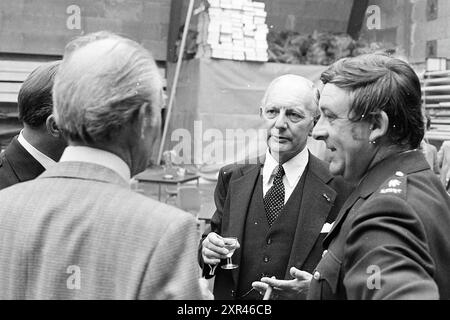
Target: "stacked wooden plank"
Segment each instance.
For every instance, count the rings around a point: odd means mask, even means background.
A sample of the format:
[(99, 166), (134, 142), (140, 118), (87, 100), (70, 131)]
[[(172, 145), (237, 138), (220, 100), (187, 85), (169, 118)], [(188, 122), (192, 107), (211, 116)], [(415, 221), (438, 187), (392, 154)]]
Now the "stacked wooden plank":
[(244, 61), (259, 61), (263, 62), (268, 61), (268, 56), (267, 52), (268, 46), (267, 40), (268, 28), (266, 22), (267, 13), (265, 10), (265, 3), (248, 0), (208, 0), (205, 11), (199, 14), (198, 24), (197, 53), (196, 58), (207, 57)]
[(431, 118), (431, 127), (427, 134), (427, 138), (431, 140), (435, 140), (439, 141), (450, 140), (450, 70), (440, 71), (426, 72), (423, 77), (422, 84), (423, 103)]

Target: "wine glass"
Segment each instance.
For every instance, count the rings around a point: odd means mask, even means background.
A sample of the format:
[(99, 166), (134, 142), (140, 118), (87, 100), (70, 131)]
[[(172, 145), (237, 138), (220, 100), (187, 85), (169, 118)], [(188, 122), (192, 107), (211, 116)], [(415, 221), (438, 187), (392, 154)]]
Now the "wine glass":
[(238, 265), (232, 263), (232, 256), (234, 252), (238, 245), (238, 239), (235, 237), (224, 237), (223, 240), (225, 245), (224, 248), (225, 248), (229, 251), (227, 255), (226, 254), (227, 259), (227, 263), (226, 264), (221, 266), (221, 268), (226, 270), (230, 270), (238, 268)]

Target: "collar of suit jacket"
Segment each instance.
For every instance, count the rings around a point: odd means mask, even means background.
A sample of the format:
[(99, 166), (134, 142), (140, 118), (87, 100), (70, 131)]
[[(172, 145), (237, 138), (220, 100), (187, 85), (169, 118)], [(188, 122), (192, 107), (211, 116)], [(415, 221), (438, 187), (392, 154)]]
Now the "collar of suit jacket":
[(98, 149), (84, 146), (69, 146), (65, 149), (60, 161), (61, 162), (66, 162), (70, 161), (81, 162), (86, 162), (95, 164), (103, 166), (108, 168), (114, 171), (122, 177), (125, 181), (129, 182), (130, 178), (130, 168), (123, 160), (113, 153)]
[(48, 178), (71, 178), (76, 179), (96, 181), (115, 184), (122, 186), (126, 188), (130, 188), (129, 181), (124, 180), (118, 173), (111, 169), (101, 165), (87, 162), (68, 161), (66, 162), (59, 162), (43, 173), (37, 179)]
[(46, 169), (18, 142), (18, 136), (15, 136), (4, 152), (6, 160), (17, 177), (19, 181), (26, 181), (34, 179)]
[(47, 169), (56, 163), (56, 161), (55, 161), (37, 149), (31, 144), (26, 140), (23, 134), (23, 130), (22, 130), (19, 135), (17, 139), (17, 140), (28, 153), (46, 169)]

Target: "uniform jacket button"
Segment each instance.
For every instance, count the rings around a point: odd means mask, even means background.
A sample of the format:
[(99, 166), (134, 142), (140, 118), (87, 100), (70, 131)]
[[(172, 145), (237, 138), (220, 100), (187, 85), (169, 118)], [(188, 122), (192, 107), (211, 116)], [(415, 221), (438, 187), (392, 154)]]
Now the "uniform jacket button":
[(265, 256), (263, 260), (264, 260), (265, 263), (269, 262), (270, 259), (266, 256)]
[(327, 254), (328, 250), (324, 250), (322, 254), (322, 258)]
[(313, 277), (315, 280), (320, 280), (320, 278), (321, 276), (319, 271), (315, 271)]

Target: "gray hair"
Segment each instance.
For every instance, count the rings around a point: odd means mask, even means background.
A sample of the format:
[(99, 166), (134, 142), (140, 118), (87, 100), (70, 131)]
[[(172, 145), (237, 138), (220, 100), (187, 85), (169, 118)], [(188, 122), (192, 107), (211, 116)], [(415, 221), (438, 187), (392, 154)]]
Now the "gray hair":
[(319, 116), (320, 114), (318, 106), (319, 102), (319, 98), (320, 96), (319, 91), (312, 81), (304, 77), (298, 75), (290, 74), (286, 74), (276, 78), (269, 84), (261, 101), (261, 105), (265, 106), (270, 93), (281, 81), (288, 81), (292, 84), (294, 84), (298, 86), (297, 92), (299, 96), (304, 93), (305, 87), (311, 91), (312, 97), (312, 103), (307, 107), (311, 110), (311, 114), (314, 118)]
[(67, 44), (63, 61), (56, 76), (53, 91), (54, 112), (57, 124), (69, 140), (89, 144), (96, 142), (109, 142), (115, 134), (135, 119), (141, 107), (146, 103), (150, 106), (147, 111), (153, 114), (160, 111), (162, 92), (162, 80), (155, 62), (150, 53), (140, 45), (133, 41), (108, 32), (99, 32), (80, 37)]

